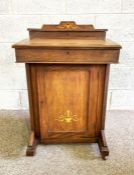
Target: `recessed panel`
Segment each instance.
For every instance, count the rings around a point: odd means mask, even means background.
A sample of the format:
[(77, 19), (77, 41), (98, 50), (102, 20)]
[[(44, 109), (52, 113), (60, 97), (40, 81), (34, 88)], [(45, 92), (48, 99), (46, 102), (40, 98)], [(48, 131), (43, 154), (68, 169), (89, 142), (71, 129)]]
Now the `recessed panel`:
[(62, 70), (58, 71), (54, 70), (56, 71), (47, 71), (44, 76), (45, 76), (45, 82), (44, 92), (47, 97), (46, 100), (46, 110), (48, 121), (48, 130), (51, 132), (73, 132), (71, 131), (77, 132), (86, 131), (87, 129), (87, 123), (86, 118), (87, 120), (88, 91), (89, 73), (88, 71), (80, 70)]

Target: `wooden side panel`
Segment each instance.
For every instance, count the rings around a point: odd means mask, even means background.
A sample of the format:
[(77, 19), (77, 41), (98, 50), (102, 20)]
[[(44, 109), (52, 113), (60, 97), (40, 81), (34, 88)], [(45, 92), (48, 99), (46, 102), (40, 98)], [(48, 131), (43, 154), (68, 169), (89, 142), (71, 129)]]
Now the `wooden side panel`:
[(36, 66), (33, 64), (28, 64), (27, 62), (26, 67), (27, 82), (28, 90), (29, 101), (30, 113), (30, 118), (31, 130), (33, 130), (35, 134), (35, 136), (39, 138), (40, 136), (40, 130), (39, 121), (38, 104), (38, 100), (37, 87), (37, 83)]
[(105, 66), (99, 67), (98, 74), (98, 92), (99, 90), (97, 104), (97, 109), (96, 124), (96, 136), (99, 136), (100, 134), (101, 129), (102, 131), (102, 125), (103, 111), (104, 101), (105, 85), (106, 81), (105, 83), (106, 69), (106, 64)]
[(90, 83), (89, 106), (89, 119), (88, 123), (90, 123), (89, 130), (90, 136), (93, 137), (98, 137), (101, 129), (102, 127), (102, 118), (103, 100), (104, 91), (105, 81), (105, 73), (106, 65), (92, 65), (90, 68), (91, 75), (90, 76)]

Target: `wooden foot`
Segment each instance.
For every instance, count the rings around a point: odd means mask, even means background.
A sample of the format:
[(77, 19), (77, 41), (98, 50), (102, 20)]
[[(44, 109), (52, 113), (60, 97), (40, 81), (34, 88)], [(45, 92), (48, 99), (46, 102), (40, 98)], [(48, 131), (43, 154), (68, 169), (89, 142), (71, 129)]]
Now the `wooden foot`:
[(36, 146), (37, 148), (38, 141), (35, 137), (34, 131), (32, 131), (30, 136), (29, 143), (27, 147), (26, 154), (26, 156), (34, 156), (36, 151)]
[(106, 160), (106, 158), (109, 154), (109, 151), (106, 140), (104, 130), (101, 130), (101, 132), (98, 144), (99, 144), (100, 152), (103, 160)]

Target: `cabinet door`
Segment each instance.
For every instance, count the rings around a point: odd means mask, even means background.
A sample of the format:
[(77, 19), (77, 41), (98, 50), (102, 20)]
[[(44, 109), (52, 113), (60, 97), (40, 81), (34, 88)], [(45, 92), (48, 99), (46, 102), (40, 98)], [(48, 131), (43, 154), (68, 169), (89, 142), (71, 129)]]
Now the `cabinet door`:
[(102, 106), (104, 75), (105, 66), (99, 66), (95, 65), (89, 66), (75, 66), (77, 65), (71, 66), (67, 65), (57, 66), (47, 66), (44, 64), (36, 66), (37, 75), (37, 79), (39, 111), (39, 118), (41, 138), (43, 142), (57, 139), (57, 142), (63, 140), (70, 141), (76, 141), (80, 139), (85, 139), (91, 137), (95, 137), (100, 128), (101, 118), (101, 114)]

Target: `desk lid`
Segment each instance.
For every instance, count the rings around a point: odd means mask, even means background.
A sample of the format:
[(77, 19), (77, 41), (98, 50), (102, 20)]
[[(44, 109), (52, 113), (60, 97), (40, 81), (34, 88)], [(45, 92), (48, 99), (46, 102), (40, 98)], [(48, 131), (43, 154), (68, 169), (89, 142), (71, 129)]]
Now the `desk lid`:
[(111, 48), (118, 49), (122, 47), (118, 44), (112, 41), (107, 39), (108, 40), (97, 40), (79, 39), (44, 39), (46, 40), (40, 39), (34, 39), (30, 40), (26, 39), (14, 45), (13, 46), (13, 47), (18, 48), (50, 48), (64, 48), (81, 49), (79, 48), (88, 49), (109, 49)]

